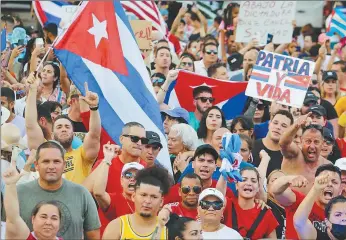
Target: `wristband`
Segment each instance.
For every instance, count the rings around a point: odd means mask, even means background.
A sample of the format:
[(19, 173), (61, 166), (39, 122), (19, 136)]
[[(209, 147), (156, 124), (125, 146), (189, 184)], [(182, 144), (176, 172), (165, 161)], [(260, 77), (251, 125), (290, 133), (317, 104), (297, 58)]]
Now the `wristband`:
[(97, 111), (99, 107), (99, 105), (98, 105), (94, 107), (90, 107), (88, 108), (92, 111)]

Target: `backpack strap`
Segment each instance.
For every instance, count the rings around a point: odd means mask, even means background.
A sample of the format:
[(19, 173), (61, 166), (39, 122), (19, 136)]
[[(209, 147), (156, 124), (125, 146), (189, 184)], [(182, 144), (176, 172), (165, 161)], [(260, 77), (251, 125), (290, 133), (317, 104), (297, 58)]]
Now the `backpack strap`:
[(259, 224), (262, 220), (264, 216), (267, 211), (267, 208), (263, 208), (265, 209), (262, 209), (260, 213), (257, 217), (249, 230), (246, 235), (247, 238), (251, 239), (253, 234), (257, 228)]

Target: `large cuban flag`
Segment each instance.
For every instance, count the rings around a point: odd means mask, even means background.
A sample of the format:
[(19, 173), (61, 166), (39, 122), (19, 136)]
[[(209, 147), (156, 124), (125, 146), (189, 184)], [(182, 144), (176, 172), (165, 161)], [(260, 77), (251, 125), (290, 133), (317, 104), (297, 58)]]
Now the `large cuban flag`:
[(83, 83), (87, 82), (90, 90), (98, 94), (100, 100), (99, 109), (101, 117), (102, 126), (115, 142), (119, 143), (122, 128), (126, 122), (135, 121), (144, 125), (147, 131), (153, 131), (159, 134), (164, 147), (158, 157), (159, 162), (171, 172), (171, 165), (158, 104), (156, 100), (149, 76), (142, 58), (129, 22), (119, 1), (96, 1), (82, 2), (70, 26), (57, 40), (55, 47), (55, 53), (66, 69), (69, 77), (81, 92), (85, 94)]
[(164, 103), (168, 104), (171, 108), (177, 107), (181, 107), (186, 109), (187, 111), (192, 112), (196, 109), (193, 103), (193, 89), (199, 86), (203, 85), (208, 86), (212, 89), (213, 95), (215, 99), (214, 105), (216, 105), (222, 109), (224, 113), (227, 120), (230, 120), (237, 116), (241, 114), (245, 104), (247, 97), (245, 95), (245, 91), (247, 86), (247, 82), (235, 82), (219, 80), (202, 76), (186, 71), (180, 71), (178, 75), (177, 80), (172, 83), (169, 87), (165, 98)]

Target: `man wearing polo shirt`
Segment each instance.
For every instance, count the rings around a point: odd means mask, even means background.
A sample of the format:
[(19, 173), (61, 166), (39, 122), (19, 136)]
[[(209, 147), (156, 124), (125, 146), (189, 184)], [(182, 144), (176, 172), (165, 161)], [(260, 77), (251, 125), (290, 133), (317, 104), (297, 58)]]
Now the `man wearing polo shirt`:
[(202, 85), (193, 89), (193, 103), (195, 107), (196, 107), (194, 112), (189, 112), (189, 125), (191, 126), (197, 131), (199, 127), (200, 121), (202, 117), (206, 110), (213, 106), (214, 101), (212, 89), (208, 86), (204, 85)]
[(177, 107), (173, 109), (163, 110), (161, 112), (162, 115), (164, 120), (163, 123), (165, 134), (168, 135), (172, 126), (175, 124), (184, 123), (188, 124), (189, 120), (189, 115), (188, 111), (183, 108), (179, 107)]
[(144, 160), (145, 161), (147, 165), (146, 167), (151, 167), (155, 165), (156, 164), (160, 165), (159, 164), (156, 160), (157, 157), (159, 153), (163, 146), (162, 146), (159, 135), (155, 132), (150, 131), (146, 131), (146, 138), (148, 139), (148, 143), (144, 145), (140, 158)]

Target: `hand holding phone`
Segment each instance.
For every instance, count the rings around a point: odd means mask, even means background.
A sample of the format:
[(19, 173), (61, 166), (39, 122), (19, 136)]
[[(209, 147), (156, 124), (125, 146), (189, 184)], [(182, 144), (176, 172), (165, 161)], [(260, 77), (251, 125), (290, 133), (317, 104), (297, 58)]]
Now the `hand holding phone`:
[(45, 45), (44, 44), (43, 38), (36, 38), (35, 42), (36, 48), (41, 48)]

